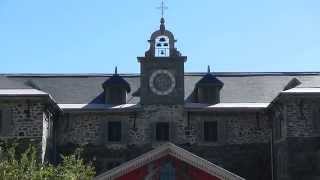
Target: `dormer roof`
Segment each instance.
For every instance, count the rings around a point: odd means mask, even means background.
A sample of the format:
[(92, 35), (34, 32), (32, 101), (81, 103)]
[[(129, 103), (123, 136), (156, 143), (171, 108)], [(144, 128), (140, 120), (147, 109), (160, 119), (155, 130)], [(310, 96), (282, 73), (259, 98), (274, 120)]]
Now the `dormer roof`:
[(215, 76), (211, 73), (208, 73), (206, 74), (198, 81), (196, 85), (197, 87), (206, 86), (211, 86), (220, 87), (220, 89), (223, 85), (223, 82), (221, 81)]
[(131, 91), (130, 84), (125, 80), (116, 72), (115, 73), (115, 74), (105, 81), (102, 86), (104, 87), (102, 88), (111, 87), (121, 87), (125, 88), (127, 92), (130, 92)]

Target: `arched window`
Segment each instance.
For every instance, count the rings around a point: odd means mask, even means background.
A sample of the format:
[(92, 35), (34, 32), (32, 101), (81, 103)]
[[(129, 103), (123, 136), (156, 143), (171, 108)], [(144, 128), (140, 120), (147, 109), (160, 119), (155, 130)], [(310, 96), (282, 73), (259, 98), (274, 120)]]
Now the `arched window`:
[(170, 49), (169, 38), (166, 36), (160, 36), (155, 39), (155, 56), (158, 57), (169, 57), (170, 55)]
[(160, 180), (174, 180), (176, 179), (175, 170), (175, 169), (171, 162), (168, 162), (166, 163), (161, 167), (160, 172)]

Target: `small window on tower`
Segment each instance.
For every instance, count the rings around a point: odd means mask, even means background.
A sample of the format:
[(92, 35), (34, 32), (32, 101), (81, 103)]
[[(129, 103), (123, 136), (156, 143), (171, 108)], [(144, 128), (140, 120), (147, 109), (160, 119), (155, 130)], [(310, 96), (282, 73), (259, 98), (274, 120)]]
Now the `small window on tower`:
[(121, 122), (117, 121), (113, 121), (115, 122), (109, 122), (108, 125), (108, 141), (115, 142), (121, 141), (121, 132), (122, 134), (121, 128), (122, 130), (121, 126)]
[(169, 38), (166, 36), (160, 36), (155, 39), (156, 48), (155, 46), (155, 56), (158, 57), (169, 57), (170, 55)]
[(159, 141), (168, 141), (169, 139), (169, 123), (165, 122), (160, 122), (156, 124), (156, 140)]
[(2, 131), (2, 122), (3, 124), (2, 120), (3, 122), (2, 114), (2, 110), (0, 108), (0, 134)]
[(218, 135), (217, 130), (217, 122), (215, 121), (206, 121), (208, 122), (204, 122), (204, 141), (212, 142), (216, 142), (217, 140)]

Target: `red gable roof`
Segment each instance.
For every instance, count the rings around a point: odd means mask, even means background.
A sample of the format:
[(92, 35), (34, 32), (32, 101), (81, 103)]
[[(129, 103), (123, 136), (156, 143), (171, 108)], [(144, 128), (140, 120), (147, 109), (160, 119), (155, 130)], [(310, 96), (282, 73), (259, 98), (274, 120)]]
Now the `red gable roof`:
[[(178, 177), (174, 179), (181, 179), (181, 173), (188, 176), (191, 180), (200, 178), (204, 180), (243, 180), (245, 179), (232, 173), (218, 166), (183, 149), (171, 143), (167, 143), (160, 146), (155, 149), (144, 154), (138, 157), (104, 173), (100, 175), (95, 178), (97, 180), (127, 180), (144, 179), (148, 176), (152, 175), (152, 173), (161, 171), (161, 166), (168, 164), (172, 164), (174, 170), (175, 168), (176, 177)], [(181, 164), (189, 170), (181, 172)]]

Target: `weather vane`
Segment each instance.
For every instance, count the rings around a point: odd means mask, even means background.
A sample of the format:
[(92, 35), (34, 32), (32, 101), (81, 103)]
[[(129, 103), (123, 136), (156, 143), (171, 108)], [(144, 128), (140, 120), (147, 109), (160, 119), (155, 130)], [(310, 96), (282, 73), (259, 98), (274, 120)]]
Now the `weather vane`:
[(161, 11), (162, 19), (164, 16), (164, 11), (168, 9), (167, 5), (166, 7), (164, 1), (165, 0), (162, 0), (161, 5), (161, 6), (156, 9), (160, 9)]

